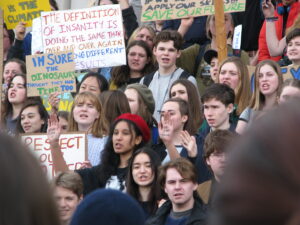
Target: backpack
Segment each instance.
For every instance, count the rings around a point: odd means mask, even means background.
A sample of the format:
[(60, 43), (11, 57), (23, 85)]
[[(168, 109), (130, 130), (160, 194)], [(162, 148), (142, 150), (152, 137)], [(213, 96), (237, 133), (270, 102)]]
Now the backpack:
[[(144, 77), (143, 84), (147, 86), (148, 88), (150, 84), (153, 79), (154, 75), (157, 72), (155, 71), (149, 74)], [(183, 70), (178, 79), (188, 79), (188, 77), (192, 76), (187, 72), (188, 71)]]

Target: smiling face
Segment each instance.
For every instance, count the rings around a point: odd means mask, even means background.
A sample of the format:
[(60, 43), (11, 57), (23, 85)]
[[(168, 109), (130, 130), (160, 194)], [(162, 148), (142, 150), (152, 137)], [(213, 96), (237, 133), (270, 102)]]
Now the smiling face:
[(62, 222), (62, 224), (69, 224), (69, 222), (79, 203), (81, 199), (73, 192), (70, 190), (56, 185), (54, 195), (58, 208), (59, 215)]
[(135, 40), (142, 40), (146, 42), (150, 48), (151, 49), (153, 49), (153, 44), (154, 46), (153, 39), (154, 37), (153, 36), (147, 28), (144, 28), (140, 30), (137, 34)]
[(17, 76), (15, 77), (14, 77), (10, 84), (10, 86), (8, 90), (8, 101), (12, 104), (21, 104), (25, 101), (26, 97), (26, 93), (25, 82), (22, 76)]
[(180, 98), (188, 102), (188, 94), (185, 86), (179, 83), (178, 83), (174, 85), (173, 85), (170, 92), (171, 92), (171, 98)]
[(234, 105), (230, 104), (226, 106), (220, 101), (215, 99), (211, 99), (203, 103), (204, 107), (204, 113), (206, 120), (209, 125), (213, 130), (218, 129), (224, 129), (222, 130), (228, 129), (230, 125), (229, 122), (229, 115), (232, 111), (233, 110), (233, 106)]
[(159, 42), (157, 46), (155, 47), (154, 48), (154, 54), (158, 63), (160, 68), (162, 68), (167, 71), (171, 71), (171, 73), (174, 68), (176, 68), (176, 59), (180, 57), (180, 51), (175, 48), (174, 45), (174, 41), (170, 40), (171, 41), (163, 42)]
[(149, 156), (148, 155), (144, 153), (139, 153), (134, 159), (132, 169), (132, 176), (135, 183), (139, 186), (145, 187), (149, 186), (153, 182), (154, 176), (151, 165), (151, 161)]
[(287, 55), (289, 59), (294, 63), (292, 64), (300, 65), (300, 36), (298, 36), (289, 41), (289, 43), (287, 45)]
[(220, 70), (219, 79), (219, 83), (228, 85), (230, 87), (234, 90), (236, 90), (238, 87), (240, 80), (239, 71), (236, 65), (232, 62), (228, 62), (224, 64), (223, 64)]
[(260, 69), (258, 76), (259, 89), (262, 94), (266, 96), (268, 96), (276, 94), (279, 84), (278, 76), (276, 72), (270, 65), (266, 64), (267, 65), (263, 65)]
[(19, 64), (15, 62), (10, 62), (6, 63), (6, 64), (4, 68), (3, 79), (4, 77), (4, 83), (9, 83), (9, 82), (13, 77), (16, 74), (21, 74), (22, 72), (21, 68)]
[[(75, 106), (72, 113), (73, 113), (74, 120), (76, 121), (81, 132), (82, 131), (86, 131), (90, 128), (91, 128), (95, 120), (99, 118), (100, 115), (95, 106), (90, 100), (86, 99), (87, 100), (75, 103), (74, 102)], [(80, 127), (83, 127), (83, 129), (80, 129)]]
[(138, 97), (138, 93), (135, 89), (131, 88), (130, 89), (126, 89), (125, 92), (124, 92), (128, 100), (130, 108), (132, 114), (137, 114), (138, 112), (139, 104)]
[(98, 81), (96, 77), (89, 77), (85, 79), (81, 85), (79, 89), (79, 93), (86, 92), (90, 92), (96, 95), (97, 96), (99, 96), (101, 92), (98, 82)]
[(166, 179), (164, 189), (165, 192), (168, 196), (173, 205), (174, 205), (178, 206), (175, 208), (185, 208), (186, 205), (190, 205), (192, 200), (194, 200), (193, 196), (193, 192), (197, 189), (197, 184), (188, 179), (182, 177), (180, 173), (174, 168), (168, 168), (166, 172)]
[(144, 48), (140, 47), (142, 46), (135, 45), (130, 48), (127, 56), (128, 64), (129, 67), (131, 71), (140, 72), (141, 72), (149, 61), (150, 60), (147, 56), (147, 54)]
[(42, 125), (45, 123), (43, 119), (41, 117), (39, 113), (38, 106), (30, 106), (26, 108), (21, 112), (21, 125), (25, 133), (34, 133), (41, 132)]
[(142, 139), (141, 136), (136, 137), (136, 135), (132, 129), (126, 121), (119, 121), (116, 125), (113, 132), (112, 143), (113, 141), (113, 146), (115, 153), (120, 154), (132, 154), (133, 151), (135, 146), (141, 143)]

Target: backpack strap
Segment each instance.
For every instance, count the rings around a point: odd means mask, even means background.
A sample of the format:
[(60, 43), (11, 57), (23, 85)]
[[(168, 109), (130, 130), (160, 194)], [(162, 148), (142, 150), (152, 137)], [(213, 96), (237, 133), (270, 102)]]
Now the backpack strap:
[(153, 72), (149, 74), (144, 77), (143, 84), (147, 86), (148, 88), (150, 84), (153, 79), (154, 75), (156, 72), (155, 70), (154, 72)]
[(181, 74), (180, 75), (179, 79), (187, 79), (192, 75), (190, 73), (184, 70), (183, 70)]
[(200, 46), (198, 54), (195, 61), (194, 70), (194, 74), (192, 74), (196, 77), (197, 72), (199, 65), (199, 64), (201, 61), (204, 55), (207, 44), (208, 43), (204, 43), (204, 44)]

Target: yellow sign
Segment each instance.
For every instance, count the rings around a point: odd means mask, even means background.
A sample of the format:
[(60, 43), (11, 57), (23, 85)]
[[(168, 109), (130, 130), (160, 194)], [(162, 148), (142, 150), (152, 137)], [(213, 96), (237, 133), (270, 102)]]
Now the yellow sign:
[[(143, 4), (142, 11), (142, 16), (141, 20), (144, 22), (149, 21), (164, 20), (168, 20), (184, 18), (191, 16), (195, 17), (209, 15), (215, 15), (214, 0), (196, 0), (198, 1), (190, 0), (145, 0), (145, 4)], [(243, 11), (245, 10), (246, 0), (224, 0), (224, 12), (227, 13)]]
[(20, 22), (25, 22), (27, 27), (31, 27), (32, 21), (35, 18), (40, 17), (41, 12), (44, 11), (49, 11), (51, 10), (49, 2), (49, 0), (1, 0), (0, 2), (0, 6), (4, 11), (4, 21), (9, 29), (14, 29), (16, 25)]

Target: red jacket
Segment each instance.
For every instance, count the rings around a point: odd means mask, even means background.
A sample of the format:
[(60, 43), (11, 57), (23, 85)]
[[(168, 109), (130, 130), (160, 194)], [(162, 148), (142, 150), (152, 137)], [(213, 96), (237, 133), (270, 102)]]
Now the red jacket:
[[(261, 61), (267, 59), (271, 59), (277, 61), (281, 59), (281, 56), (273, 57), (270, 56), (266, 40), (266, 23), (265, 21), (261, 29), (259, 37), (259, 56), (258, 61)], [(288, 28), (293, 25), (294, 21), (298, 15), (300, 11), (300, 1), (299, 3), (298, 1), (293, 3), (290, 7), (290, 9), (287, 21), (286, 28)], [(275, 10), (275, 17), (278, 17), (278, 20), (275, 22), (276, 32), (278, 40), (282, 39), (283, 19), (283, 15), (278, 14), (277, 10)], [(281, 3), (277, 5), (282, 7), (282, 3)]]

